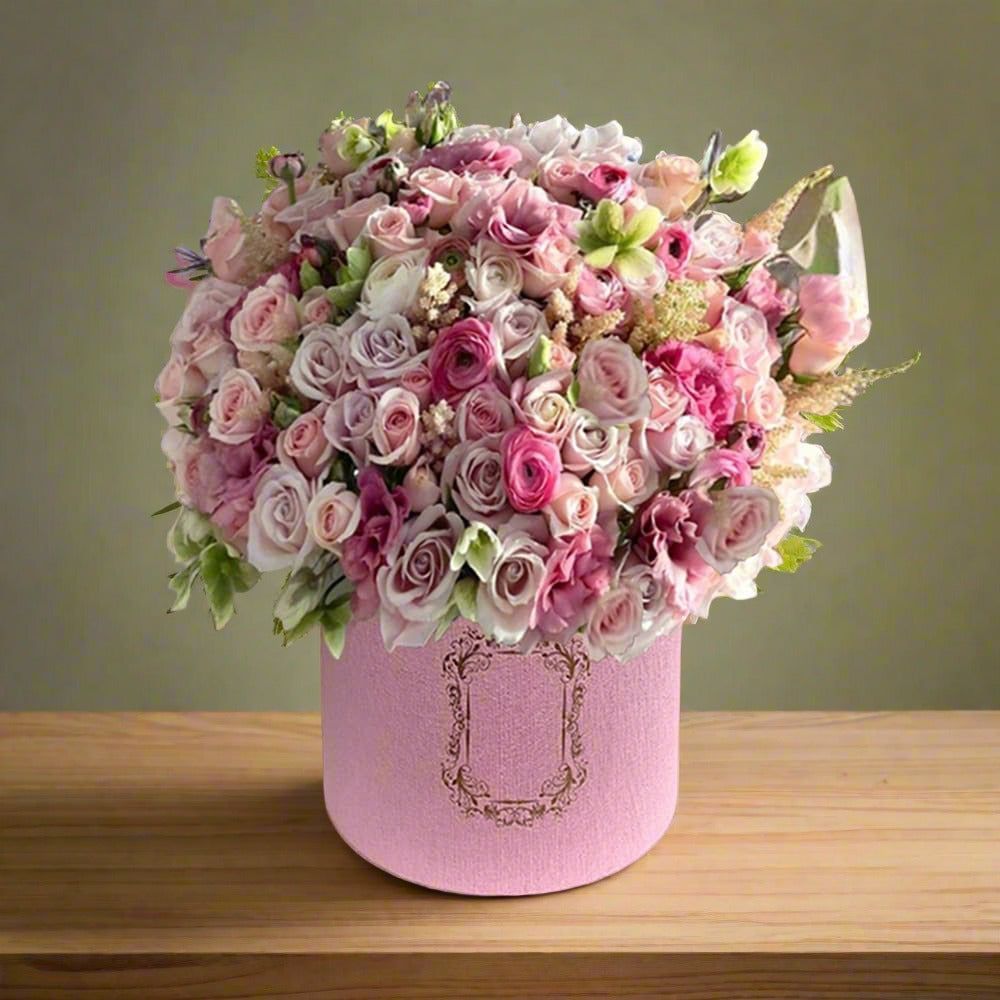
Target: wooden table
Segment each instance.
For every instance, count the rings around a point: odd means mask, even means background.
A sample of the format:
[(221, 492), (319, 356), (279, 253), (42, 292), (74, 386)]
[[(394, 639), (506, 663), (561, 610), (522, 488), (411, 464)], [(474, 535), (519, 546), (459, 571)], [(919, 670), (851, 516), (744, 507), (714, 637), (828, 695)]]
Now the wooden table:
[(355, 858), (329, 826), (322, 804), (318, 718), (309, 714), (0, 714), (0, 998), (175, 1000), (198, 998), (384, 998), (674, 997), (704, 1000), (744, 998), (1000, 998), (1000, 713), (868, 713), (688, 713), (683, 722), (681, 802), (672, 828), (654, 851), (628, 870), (597, 885), (545, 897), (488, 900), (441, 895), (402, 883)]

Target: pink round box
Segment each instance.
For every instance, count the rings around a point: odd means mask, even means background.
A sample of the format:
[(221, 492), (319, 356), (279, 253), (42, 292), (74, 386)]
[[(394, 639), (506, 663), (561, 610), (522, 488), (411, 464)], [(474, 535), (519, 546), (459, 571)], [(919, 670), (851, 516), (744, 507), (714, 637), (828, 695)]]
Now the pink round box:
[(567, 644), (542, 644), (527, 656), (493, 643), (467, 623), (454, 625), (443, 639), (421, 648), (385, 652), (376, 621), (352, 624), (343, 656), (335, 661), (323, 648), (322, 709), (325, 801), (329, 816), (345, 842), (362, 857), (393, 875), (433, 889), (472, 895), (521, 895), (551, 892), (590, 883), (622, 869), (650, 850), (668, 828), (677, 801), (681, 629), (654, 644), (644, 655), (623, 664), (611, 659), (591, 663), (578, 638)]

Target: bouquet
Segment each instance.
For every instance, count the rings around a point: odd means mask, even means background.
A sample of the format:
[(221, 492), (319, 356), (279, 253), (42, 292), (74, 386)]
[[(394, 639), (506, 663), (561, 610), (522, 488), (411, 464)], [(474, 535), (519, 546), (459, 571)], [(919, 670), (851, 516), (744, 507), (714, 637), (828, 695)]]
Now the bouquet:
[(794, 571), (820, 544), (802, 534), (810, 515), (810, 494), (830, 482), (830, 461), (814, 436), (841, 427), (840, 409), (875, 381), (905, 368), (857, 369), (844, 364), (870, 331), (862, 242), (851, 186), (825, 167), (800, 181), (766, 211), (741, 225), (722, 209), (754, 186), (768, 150), (755, 131), (725, 148), (716, 132), (700, 160), (662, 152), (647, 160), (617, 122), (578, 129), (562, 118), (504, 128), (460, 124), (445, 83), (411, 96), (402, 117), (336, 118), (319, 139), (319, 162), (272, 147), (257, 154), (264, 204), (250, 215), (229, 198), (216, 197), (200, 252), (180, 249), (168, 280), (190, 293), (156, 386), (159, 409), (169, 425), (163, 440), (180, 510), (168, 540), (180, 567), (169, 581), (179, 610), (200, 577), (217, 628), (232, 616), (234, 597), (271, 569), (286, 574), (274, 612), (274, 631), (289, 642), (319, 625), (333, 655), (340, 655), (349, 621), (378, 616), (386, 648), (423, 645), (464, 617), (494, 641), (520, 647), (582, 635), (593, 657), (629, 658), (682, 623), (703, 618), (715, 597), (753, 597), (761, 570)]

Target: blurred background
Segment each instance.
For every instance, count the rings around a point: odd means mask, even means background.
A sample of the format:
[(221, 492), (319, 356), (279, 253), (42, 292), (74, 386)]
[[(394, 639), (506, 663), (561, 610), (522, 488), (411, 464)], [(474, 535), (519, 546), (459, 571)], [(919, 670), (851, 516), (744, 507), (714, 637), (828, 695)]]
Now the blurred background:
[(535, 120), (562, 113), (579, 125), (616, 118), (647, 147), (699, 156), (713, 128), (734, 141), (756, 126), (771, 149), (758, 187), (734, 214), (745, 219), (813, 168), (831, 161), (852, 178), (865, 229), (874, 330), (859, 363), (878, 367), (924, 352), (917, 369), (877, 387), (847, 412), (847, 429), (822, 439), (834, 459), (834, 483), (817, 496), (809, 532), (825, 546), (796, 576), (764, 573), (761, 597), (750, 603), (716, 602), (710, 620), (684, 633), (684, 704), (696, 709), (1000, 708), (997, 583), (997, 403), (1000, 339), (991, 305), (996, 288), (997, 6), (996, 2), (667, 2), (529, 0), (421, 2), (13, 2), (5, 0), (0, 55), (4, 188), (2, 392), (0, 709), (317, 709), (318, 637), (283, 650), (269, 633), (276, 578), (245, 597), (227, 631), (215, 634), (200, 594), (185, 613), (168, 617), (166, 519), (148, 516), (173, 497), (159, 447), (163, 424), (153, 405), (153, 388), (183, 296), (161, 280), (174, 245), (198, 246), (214, 194), (231, 195), (250, 208), (260, 193), (253, 160), (259, 145), (312, 151), (330, 117), (401, 109), (409, 91), (440, 77), (451, 81), (462, 120), (505, 123), (513, 111)]

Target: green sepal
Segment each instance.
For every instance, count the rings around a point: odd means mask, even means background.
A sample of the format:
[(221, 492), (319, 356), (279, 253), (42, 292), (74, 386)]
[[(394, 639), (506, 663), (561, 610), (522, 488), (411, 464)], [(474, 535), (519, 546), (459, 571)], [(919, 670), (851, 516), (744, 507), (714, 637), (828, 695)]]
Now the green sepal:
[(258, 571), (222, 542), (215, 541), (203, 548), (199, 557), (200, 574), (216, 629), (223, 629), (234, 613), (234, 593), (248, 591), (259, 579)]
[(476, 600), (478, 589), (478, 584), (476, 580), (470, 577), (463, 577), (456, 583), (453, 594), (453, 601), (461, 616), (470, 621), (476, 621)]
[(574, 379), (571, 383), (567, 390), (566, 397), (569, 403), (575, 408), (578, 406), (581, 388), (578, 379)]
[(280, 430), (284, 430), (294, 422), (302, 413), (301, 405), (295, 398), (273, 393), (271, 403), (271, 409), (272, 421)]

